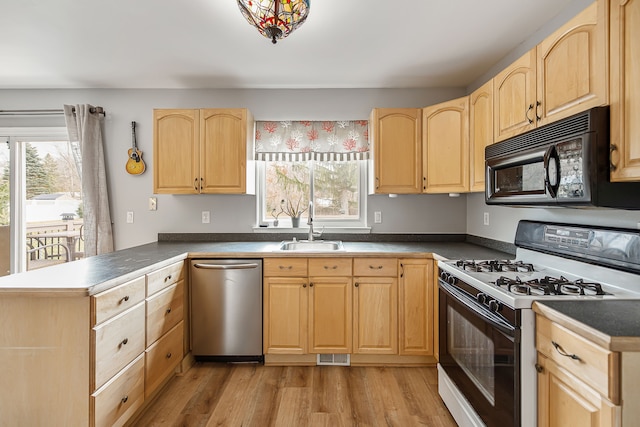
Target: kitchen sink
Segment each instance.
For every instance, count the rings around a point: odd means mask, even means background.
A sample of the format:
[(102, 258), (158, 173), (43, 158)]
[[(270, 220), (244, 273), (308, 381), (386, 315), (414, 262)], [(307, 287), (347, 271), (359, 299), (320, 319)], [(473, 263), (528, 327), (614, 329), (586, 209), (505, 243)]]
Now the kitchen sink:
[(345, 250), (342, 241), (314, 240), (313, 241), (307, 240), (294, 240), (292, 241), (282, 241), (278, 249), (279, 251), (294, 251), (317, 252), (324, 252), (343, 251)]

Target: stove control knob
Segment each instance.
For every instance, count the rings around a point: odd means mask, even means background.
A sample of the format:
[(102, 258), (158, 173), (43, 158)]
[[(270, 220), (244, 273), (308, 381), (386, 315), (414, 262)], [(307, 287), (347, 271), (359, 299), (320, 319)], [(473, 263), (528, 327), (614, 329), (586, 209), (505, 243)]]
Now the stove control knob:
[(448, 277), (449, 277), (449, 274), (446, 272), (441, 270), (440, 273), (440, 278), (444, 281), (446, 282)]
[(499, 301), (495, 300), (490, 300), (488, 304), (489, 310), (493, 312), (498, 312), (500, 311), (502, 307)]
[(487, 301), (487, 295), (483, 293), (478, 293), (476, 297), (478, 303), (483, 304), (485, 304)]

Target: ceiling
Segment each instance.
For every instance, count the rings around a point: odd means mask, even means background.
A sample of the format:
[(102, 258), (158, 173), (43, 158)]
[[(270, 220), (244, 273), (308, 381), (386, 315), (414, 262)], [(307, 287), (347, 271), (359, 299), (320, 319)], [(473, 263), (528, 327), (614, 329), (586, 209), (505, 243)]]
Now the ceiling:
[(312, 0), (307, 22), (288, 37), (274, 45), (243, 19), (235, 0), (81, 0), (1, 0), (3, 38), (0, 42), (0, 89), (66, 88), (397, 88), (466, 87), (568, 5), (571, 0), (423, 0), (403, 1), (377, 0)]

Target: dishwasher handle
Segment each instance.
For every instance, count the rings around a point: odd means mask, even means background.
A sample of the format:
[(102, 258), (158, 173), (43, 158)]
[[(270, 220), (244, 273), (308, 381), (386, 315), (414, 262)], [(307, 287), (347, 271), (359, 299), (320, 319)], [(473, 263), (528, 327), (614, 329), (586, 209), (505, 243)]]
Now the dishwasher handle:
[(198, 263), (192, 265), (196, 268), (206, 269), (219, 270), (223, 270), (244, 269), (250, 269), (257, 268), (260, 266), (256, 263), (230, 264), (205, 264)]

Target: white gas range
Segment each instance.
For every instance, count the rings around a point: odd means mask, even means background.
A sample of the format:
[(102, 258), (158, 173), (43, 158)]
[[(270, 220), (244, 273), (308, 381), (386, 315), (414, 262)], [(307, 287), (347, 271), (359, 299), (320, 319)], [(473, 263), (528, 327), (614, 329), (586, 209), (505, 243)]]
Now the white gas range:
[(440, 395), (460, 426), (501, 425), (536, 426), (536, 384), (535, 317), (531, 307), (534, 301), (555, 300), (640, 299), (640, 232), (633, 230), (607, 229), (575, 225), (520, 221), (515, 240), (517, 248), (516, 260), (471, 260), (439, 261), (439, 328), (440, 362), (438, 367)]

